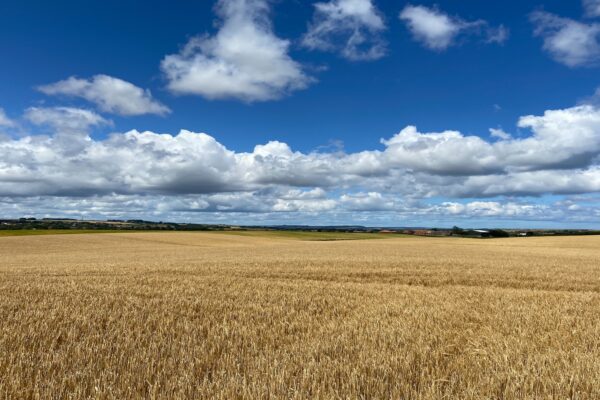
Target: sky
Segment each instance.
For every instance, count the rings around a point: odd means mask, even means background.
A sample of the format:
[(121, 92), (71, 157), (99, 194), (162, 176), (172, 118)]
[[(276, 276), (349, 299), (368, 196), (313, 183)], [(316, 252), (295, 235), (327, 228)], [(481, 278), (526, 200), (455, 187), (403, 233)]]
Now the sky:
[(362, 0), (181, 0), (59, 1), (0, 2), (0, 217), (62, 217), (96, 219), (143, 219), (199, 223), (473, 227), (600, 228), (600, 0), (440, 1)]

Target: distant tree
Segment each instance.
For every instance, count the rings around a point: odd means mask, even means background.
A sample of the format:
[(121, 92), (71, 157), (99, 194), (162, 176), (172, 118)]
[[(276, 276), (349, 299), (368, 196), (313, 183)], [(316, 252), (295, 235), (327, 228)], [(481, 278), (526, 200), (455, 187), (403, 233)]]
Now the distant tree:
[(463, 229), (457, 226), (453, 226), (452, 231), (453, 234), (461, 234), (465, 231)]
[(509, 233), (503, 230), (499, 229), (494, 229), (489, 231), (491, 237), (500, 238), (508, 237), (510, 236)]

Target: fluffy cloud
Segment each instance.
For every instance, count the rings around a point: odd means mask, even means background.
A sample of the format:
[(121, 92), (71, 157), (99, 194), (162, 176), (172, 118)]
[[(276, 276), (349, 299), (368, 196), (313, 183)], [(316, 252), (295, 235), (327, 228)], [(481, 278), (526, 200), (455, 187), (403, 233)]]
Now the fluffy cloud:
[(493, 201), (475, 201), (466, 203), (447, 202), (431, 207), (431, 212), (442, 215), (469, 216), (470, 218), (485, 217), (483, 218), (518, 219), (539, 220), (555, 218), (559, 215), (552, 214), (559, 214), (563, 218), (566, 213), (558, 207), (552, 207), (548, 205), (521, 203), (510, 201), (503, 202)]
[(302, 45), (310, 49), (316, 49), (324, 51), (339, 51), (343, 57), (352, 60), (372, 60), (384, 57), (386, 50), (386, 44), (380, 35), (386, 28), (383, 18), (372, 2), (372, 0), (333, 0), (326, 3), (316, 3), (314, 18), (302, 40)]
[(596, 65), (600, 60), (600, 44), (599, 40), (600, 32), (600, 24), (594, 23), (585, 23), (566, 18), (563, 18), (547, 12), (542, 11), (538, 11), (531, 14), (530, 18), (535, 27), (535, 35), (543, 38), (544, 42), (543, 49), (548, 52), (553, 59), (570, 67)]
[(550, 193), (563, 195), (600, 192), (600, 169), (597, 165), (588, 168), (575, 170), (559, 170), (537, 171), (477, 176), (470, 176), (447, 186), (447, 195), (455, 197), (490, 197), (507, 195), (512, 196), (537, 196)]
[(502, 140), (506, 140), (511, 139), (511, 135), (501, 129), (497, 128), (491, 128), (490, 131), (490, 136)]
[[(93, 127), (112, 124), (112, 122), (89, 110), (66, 107), (41, 108), (37, 107), (32, 107), (26, 110), (24, 117), (34, 125), (43, 126), (47, 127), (54, 133), (52, 137), (47, 139), (52, 141), (54, 148), (39, 148), (35, 146), (28, 149), (22, 154), (26, 154), (34, 160), (37, 156), (64, 157), (66, 158), (75, 157), (88, 146), (91, 141), (88, 135), (90, 129)], [(43, 143), (43, 137), (31, 137), (31, 139), (39, 143)], [(8, 153), (9, 160), (12, 159), (12, 154)], [(77, 174), (76, 169), (69, 173)], [(41, 183), (45, 179), (39, 179)]]
[(147, 114), (154, 114), (163, 115), (170, 112), (169, 108), (154, 100), (149, 90), (144, 90), (130, 83), (123, 80), (105, 75), (97, 75), (88, 80), (73, 77), (48, 85), (41, 86), (37, 89), (48, 95), (62, 95), (82, 98), (97, 105), (101, 111), (127, 116), (131, 116)]
[(15, 126), (15, 123), (9, 118), (8, 117), (5, 112), (4, 109), (0, 108), (0, 127), (10, 127)]
[(398, 165), (420, 171), (442, 175), (480, 175), (548, 169), (568, 169), (588, 167), (600, 153), (600, 109), (590, 105), (583, 105), (567, 109), (547, 111), (543, 116), (526, 116), (519, 119), (518, 127), (530, 129), (534, 134), (524, 139), (508, 139), (492, 143), (488, 142), (477, 136), (465, 136), (455, 131), (448, 131), (437, 133), (419, 133), (415, 127), (408, 127), (384, 143), (387, 147), (385, 155)]
[[(560, 110), (549, 110), (542, 115), (521, 117), (517, 126), (531, 131), (530, 135), (518, 138), (497, 133), (501, 140), (464, 135), (457, 131), (423, 133), (411, 125), (383, 142), (384, 149), (346, 153), (338, 151), (306, 153), (295, 151), (285, 143), (274, 141), (258, 145), (250, 152), (237, 152), (227, 148), (210, 135), (183, 130), (176, 135), (134, 131), (112, 134), (103, 139), (93, 139), (88, 132), (92, 127), (110, 123), (91, 111), (67, 108), (30, 108), (25, 113), (26, 120), (51, 130), (49, 135), (34, 134), (0, 140), (0, 195), (7, 204), (54, 198), (65, 204), (78, 204), (98, 210), (105, 205), (102, 213), (118, 216), (116, 203), (123, 201), (133, 211), (150, 207), (145, 213), (180, 216), (196, 213), (241, 213), (278, 214), (311, 213), (315, 215), (345, 213), (393, 213), (397, 215), (458, 215), (486, 217), (529, 217), (529, 212), (542, 219), (541, 208), (515, 202), (514, 197), (530, 196), (586, 194), (600, 192), (600, 108), (588, 104)], [(426, 201), (440, 197), (478, 199), (470, 202), (450, 201), (445, 204), (431, 204)], [(564, 211), (571, 214), (582, 211), (573, 208)]]
[(430, 49), (438, 51), (444, 50), (456, 43), (457, 38), (461, 35), (466, 34), (484, 35), (486, 42), (493, 43), (503, 43), (508, 37), (508, 30), (502, 26), (496, 27), (491, 27), (485, 20), (470, 21), (466, 21), (460, 18), (450, 16), (435, 8), (430, 8), (422, 6), (407, 5), (400, 14), (399, 18), (404, 21), (415, 39), (423, 44)]
[(359, 192), (361, 193), (347, 194), (343, 194), (340, 198), (340, 204), (345, 208), (352, 211), (388, 211), (397, 210), (402, 208), (401, 202), (396, 201), (392, 196), (385, 196), (378, 192), (367, 192), (369, 193)]
[[(515, 221), (529, 221), (524, 224), (530, 227), (548, 222), (559, 221), (572, 223), (595, 224), (600, 223), (600, 199), (572, 197), (563, 200), (542, 204), (509, 200), (430, 203), (408, 203), (396, 198), (391, 200), (393, 209), (385, 207), (356, 206), (345, 198), (328, 199), (320, 203), (308, 200), (304, 202), (298, 201), (294, 204), (277, 199), (271, 194), (257, 192), (210, 195), (184, 196), (173, 197), (161, 195), (140, 196), (111, 194), (101, 196), (81, 197), (50, 197), (46, 196), (24, 197), (0, 197), (0, 205), (6, 217), (30, 215), (41, 217), (53, 217), (60, 216), (76, 218), (140, 218), (154, 220), (169, 220), (212, 223), (241, 224), (346, 224), (350, 221), (376, 226), (405, 225), (420, 225), (425, 220), (430, 221), (435, 220), (440, 225), (451, 226), (455, 224), (472, 227), (486, 225), (515, 227)], [(379, 196), (373, 193), (370, 198)]]
[(110, 124), (110, 122), (94, 112), (89, 110), (69, 107), (31, 107), (26, 110), (25, 114), (25, 118), (35, 125), (47, 125), (54, 129), (57, 134), (65, 133), (86, 133), (90, 127)]
[[(500, 195), (522, 190), (515, 186), (505, 187), (505, 178), (517, 183), (520, 179), (543, 181), (536, 174), (546, 173), (558, 177), (563, 173), (572, 179), (574, 191), (580, 191), (595, 190), (596, 165), (600, 154), (600, 110), (592, 105), (584, 105), (562, 110), (551, 110), (540, 116), (525, 116), (520, 119), (518, 126), (533, 131), (529, 137), (489, 142), (477, 136), (466, 136), (456, 131), (423, 133), (410, 126), (383, 142), (384, 151), (370, 150), (354, 153), (304, 153), (293, 151), (287, 144), (275, 141), (256, 146), (252, 153), (238, 153), (228, 149), (208, 134), (182, 131), (177, 135), (132, 131), (122, 134), (113, 134), (104, 140), (93, 140), (86, 133), (91, 126), (108, 123), (98, 115), (86, 110), (63, 108), (31, 108), (25, 114), (32, 123), (50, 125), (57, 132), (52, 136), (28, 136), (0, 143), (0, 150), (11, 157), (10, 167), (17, 166), (37, 182), (45, 170), (53, 170), (52, 176), (64, 176), (65, 182), (53, 181), (47, 185), (52, 192), (68, 195), (74, 183), (70, 177), (76, 174), (85, 184), (82, 190), (97, 188), (98, 192), (193, 194), (259, 190), (272, 187), (359, 188), (371, 187), (378, 190), (401, 183), (406, 186), (404, 192), (442, 193), (455, 180), (471, 190), (464, 195)], [(72, 143), (76, 137), (83, 141), (84, 148), (72, 158), (64, 158), (65, 137)], [(534, 193), (545, 194), (543, 187), (532, 183), (524, 185), (533, 188)], [(0, 181), (0, 194), (11, 194)], [(19, 194), (29, 191), (27, 185), (20, 185)], [(31, 194), (47, 194), (34, 188)], [(567, 187), (557, 187), (557, 191), (564, 192)], [(494, 187), (503, 189), (489, 192)], [(443, 184), (435, 181), (442, 177)]]
[(600, 0), (583, 0), (584, 9), (585, 9), (586, 16), (591, 17), (599, 17), (600, 15)]
[(580, 101), (580, 104), (585, 105), (591, 105), (596, 107), (600, 107), (600, 87), (596, 89), (596, 90), (592, 96), (589, 96), (585, 98)]
[(267, 0), (220, 0), (215, 8), (222, 21), (219, 30), (214, 37), (200, 36), (192, 38), (184, 47), (180, 53), (166, 56), (161, 63), (161, 67), (168, 81), (168, 89), (177, 94), (195, 94), (210, 99), (239, 99), (245, 101), (265, 101), (279, 98), (292, 91), (305, 88), (313, 80), (303, 72), (301, 65), (288, 56), (289, 41), (278, 38), (273, 32), (270, 20), (268, 19), (269, 5)]

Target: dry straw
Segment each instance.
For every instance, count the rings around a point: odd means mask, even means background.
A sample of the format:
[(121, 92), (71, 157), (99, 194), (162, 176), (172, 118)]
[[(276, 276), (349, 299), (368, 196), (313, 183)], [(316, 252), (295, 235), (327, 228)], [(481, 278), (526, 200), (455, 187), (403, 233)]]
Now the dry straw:
[(325, 242), (300, 241), (285, 238), (199, 233), (132, 233), (124, 234), (0, 237), (0, 399), (179, 399), (600, 399), (600, 238), (533, 238), (493, 240), (405, 238)]

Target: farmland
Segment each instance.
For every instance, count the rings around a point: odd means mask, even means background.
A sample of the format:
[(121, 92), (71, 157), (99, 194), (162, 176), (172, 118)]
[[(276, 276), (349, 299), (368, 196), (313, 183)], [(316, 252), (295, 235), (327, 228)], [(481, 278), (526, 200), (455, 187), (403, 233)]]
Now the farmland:
[(490, 240), (388, 236), (323, 237), (268, 233), (143, 232), (0, 237), (0, 398), (111, 399), (137, 398), (270, 399), (600, 399), (600, 237), (511, 238)]

